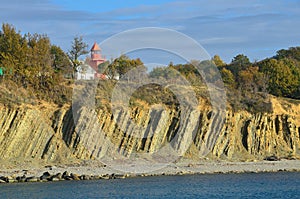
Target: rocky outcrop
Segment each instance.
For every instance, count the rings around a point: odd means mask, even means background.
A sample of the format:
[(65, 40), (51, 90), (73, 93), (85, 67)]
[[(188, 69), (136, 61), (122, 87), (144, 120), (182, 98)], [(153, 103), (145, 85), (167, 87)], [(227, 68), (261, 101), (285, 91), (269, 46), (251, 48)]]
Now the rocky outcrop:
[[(116, 108), (112, 111), (104, 109), (98, 110), (93, 110), (89, 108), (81, 108), (77, 110), (73, 110), (68, 106), (60, 108), (46, 107), (25, 107), (9, 108), (2, 105), (0, 109), (0, 158), (4, 160), (17, 159), (36, 159), (48, 162), (55, 162), (66, 163), (72, 160), (77, 160), (101, 158), (108, 154), (112, 157), (137, 155), (145, 153), (157, 155), (161, 153), (169, 153), (169, 150), (175, 151), (176, 155), (194, 158), (205, 156), (236, 161), (254, 159), (262, 159), (273, 154), (279, 157), (289, 157), (298, 158), (300, 154), (300, 127), (297, 115), (276, 110), (272, 113), (262, 113), (252, 114), (245, 111), (235, 112), (228, 110), (223, 113), (218, 110), (212, 110), (208, 107), (200, 107), (196, 109), (184, 109), (176, 108), (170, 109), (162, 106), (140, 107), (135, 107), (128, 111), (121, 107)], [(296, 107), (289, 107), (295, 112)], [(219, 117), (224, 113), (225, 117)]]
[(283, 157), (299, 155), (300, 139), (299, 141), (300, 129), (290, 115), (278, 115), (262, 113), (254, 114), (250, 114), (246, 112), (242, 112), (236, 113), (228, 112), (226, 120), (219, 137), (213, 150), (213, 154), (219, 157), (225, 156), (230, 159), (241, 159), (245, 158), (258, 159), (271, 155), (275, 155)]
[(35, 108), (24, 107), (12, 108), (8, 108), (4, 106), (0, 106), (0, 155), (1, 159), (16, 159), (17, 161), (20, 159), (42, 159), (48, 161), (59, 161), (71, 158), (71, 152), (61, 137), (61, 129), (57, 129), (52, 123), (54, 121), (58, 121), (53, 116), (51, 110), (39, 110)]

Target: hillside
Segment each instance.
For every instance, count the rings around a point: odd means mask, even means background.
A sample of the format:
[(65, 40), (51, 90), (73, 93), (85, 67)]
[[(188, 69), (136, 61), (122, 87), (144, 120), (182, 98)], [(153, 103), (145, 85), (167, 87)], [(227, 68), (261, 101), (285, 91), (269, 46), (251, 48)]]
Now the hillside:
[[(180, 156), (193, 160), (199, 160), (205, 157), (213, 160), (248, 161), (261, 160), (272, 155), (282, 158), (300, 158), (300, 152), (300, 101), (281, 98), (272, 97), (271, 101), (273, 109), (272, 113), (252, 113), (243, 110), (239, 111), (226, 110), (224, 121), (218, 120), (220, 112), (212, 110), (210, 106), (204, 104), (196, 109), (183, 109), (165, 106), (150, 105), (146, 102), (139, 100), (131, 107), (131, 113), (121, 106), (117, 108), (113, 115), (111, 110), (102, 107), (95, 110), (85, 107), (72, 110), (70, 105), (59, 106), (44, 102), (40, 102), (34, 106), (30, 103), (22, 103), (11, 106), (0, 103), (0, 155), (2, 162), (2, 166), (8, 164), (12, 167), (23, 162), (45, 165), (51, 163), (62, 164), (79, 163), (83, 160), (104, 160), (108, 162), (119, 158), (124, 159), (140, 156), (151, 161), (157, 161), (157, 158), (164, 158), (169, 157), (172, 161)], [(162, 149), (169, 144), (177, 153), (171, 153)], [(222, 130), (218, 133), (212, 133), (211, 128), (218, 126)], [(136, 136), (135, 123), (143, 127)]]
[[(4, 23), (0, 35), (0, 158), (4, 167), (8, 165), (13, 166), (21, 163), (42, 165), (50, 163), (62, 164), (79, 163), (85, 160), (100, 160), (107, 163), (137, 160), (156, 162), (171, 162), (181, 158), (193, 160), (204, 160), (253, 161), (262, 160), (270, 156), (290, 159), (299, 158), (300, 136), (300, 103), (299, 99), (300, 71), (299, 47), (293, 47), (286, 50), (279, 50), (275, 56), (251, 63), (247, 56), (241, 54), (234, 57), (231, 63), (224, 63), (217, 54), (210, 60), (194, 61), (184, 64), (170, 64), (165, 67), (158, 67), (149, 72), (140, 59), (131, 59), (124, 54), (112, 61), (98, 65), (98, 69), (110, 78), (98, 81), (86, 80), (77, 81), (75, 75), (79, 63), (78, 56), (86, 54), (86, 45), (81, 38), (74, 38), (73, 49), (66, 53), (59, 47), (52, 44), (46, 35), (32, 34), (23, 35), (10, 25)], [(114, 77), (115, 73), (121, 78), (117, 81)]]

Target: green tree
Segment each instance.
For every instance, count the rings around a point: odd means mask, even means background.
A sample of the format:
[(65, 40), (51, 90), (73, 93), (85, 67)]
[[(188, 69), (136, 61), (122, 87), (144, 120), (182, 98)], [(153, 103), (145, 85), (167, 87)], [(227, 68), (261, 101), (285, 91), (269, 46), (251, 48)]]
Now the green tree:
[(266, 85), (266, 81), (263, 80), (267, 77), (265, 77), (262, 72), (259, 72), (259, 67), (255, 66), (257, 67), (251, 66), (253, 67), (248, 67), (248, 68), (239, 72), (239, 76), (238, 77), (240, 86), (244, 89), (244, 91), (256, 92), (261, 91), (265, 91)]
[(78, 60), (80, 56), (84, 55), (88, 53), (87, 49), (88, 45), (83, 41), (83, 37), (81, 36), (76, 36), (73, 40), (71, 48), (68, 53), (69, 58), (72, 64), (73, 72), (73, 77), (75, 77), (75, 73), (77, 72), (77, 68), (80, 64), (79, 60)]
[(221, 67), (226, 65), (226, 64), (221, 58), (219, 55), (214, 55), (214, 57), (212, 59), (213, 63), (218, 67)]
[(231, 71), (225, 68), (222, 68), (220, 71), (223, 81), (226, 85), (232, 87), (232, 88), (236, 87), (236, 83), (235, 78)]
[(300, 47), (292, 47), (287, 50), (286, 49), (282, 49), (278, 51), (277, 52), (275, 58), (278, 59), (285, 59), (283, 58), (293, 59), (299, 61), (300, 61)]
[(107, 68), (105, 72), (111, 79), (115, 78), (113, 77), (118, 74), (120, 77), (121, 78), (130, 70), (136, 67), (140, 66), (144, 66), (142, 61), (139, 58), (135, 59), (131, 59), (127, 56), (125, 55), (121, 55), (120, 57), (112, 61), (110, 64)]
[(250, 66), (251, 66), (251, 63), (248, 57), (242, 54), (238, 54), (240, 55), (235, 56), (232, 61), (228, 67), (228, 69), (232, 71), (233, 74), (237, 77), (239, 72), (242, 70), (244, 70)]
[[(54, 72), (53, 63), (53, 54), (51, 50), (51, 43), (49, 38), (45, 35), (37, 34), (38, 33), (21, 35), (20, 31), (18, 31), (11, 25), (7, 24), (3, 24), (0, 33), (0, 67), (4, 71), (6, 84), (18, 87), (24, 87), (32, 96), (29, 97), (36, 97), (39, 99), (48, 100), (54, 102), (66, 102), (66, 96), (70, 96), (69, 90), (63, 86), (60, 85), (61, 80), (58, 75)], [(55, 62), (56, 65), (59, 62)]]
[(268, 60), (264, 60), (261, 64), (261, 68), (263, 72), (263, 73), (267, 75), (269, 80), (268, 83), (269, 92), (277, 96), (293, 97), (294, 93), (297, 92), (299, 86), (300, 80), (299, 76), (300, 72), (299, 69), (294, 66), (293, 62), (287, 59), (280, 60), (272, 59), (266, 59)]
[(165, 77), (165, 67), (156, 67), (152, 69), (149, 74), (150, 77), (153, 78)]
[(56, 73), (57, 73), (61, 74), (65, 76), (70, 76), (68, 75), (72, 74), (72, 67), (69, 59), (67, 55), (59, 46), (53, 45), (51, 47), (50, 53), (51, 52), (52, 63), (52, 67)]
[(21, 77), (24, 72), (23, 68), (27, 58), (27, 42), (25, 38), (20, 34), (20, 31), (17, 32), (15, 28), (11, 25), (7, 24), (3, 24), (2, 27), (2, 31), (0, 31), (0, 64), (5, 72), (7, 77), (12, 78), (16, 82), (17, 82), (21, 81), (22, 77)]
[(32, 85), (37, 86), (48, 87), (51, 80), (53, 76), (54, 71), (51, 64), (52, 64), (51, 53), (51, 44), (49, 39), (46, 35), (32, 34), (33, 35), (29, 34), (25, 35), (28, 41), (28, 48), (27, 55), (28, 61), (25, 65), (26, 74), (26, 78)]

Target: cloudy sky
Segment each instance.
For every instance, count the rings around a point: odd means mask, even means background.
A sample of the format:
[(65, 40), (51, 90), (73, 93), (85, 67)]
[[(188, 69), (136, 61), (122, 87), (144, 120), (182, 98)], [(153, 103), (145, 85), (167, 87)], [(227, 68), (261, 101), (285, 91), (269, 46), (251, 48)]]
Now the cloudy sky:
[(275, 54), (277, 50), (300, 45), (300, 0), (209, 0), (131, 0), (127, 1), (121, 0), (104, 1), (96, 0), (12, 0), (6, 1), (0, 0), (0, 18), (3, 23), (10, 23), (23, 33), (34, 32), (47, 34), (53, 43), (60, 46), (65, 50), (69, 49), (72, 39), (77, 35), (83, 35), (85, 41), (91, 46), (95, 40), (99, 43), (116, 34), (129, 29), (147, 27), (156, 27), (172, 29), (187, 35), (203, 46), (210, 55), (219, 54), (226, 62), (230, 62), (233, 56), (241, 53), (247, 55), (252, 61), (262, 59)]

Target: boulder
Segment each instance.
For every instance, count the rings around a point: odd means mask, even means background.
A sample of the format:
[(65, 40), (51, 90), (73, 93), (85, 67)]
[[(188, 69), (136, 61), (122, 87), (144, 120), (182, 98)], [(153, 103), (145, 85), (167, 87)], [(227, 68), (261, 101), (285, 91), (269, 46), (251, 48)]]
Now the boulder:
[(70, 181), (68, 180), (72, 180), (74, 179), (70, 176), (65, 176), (64, 179)]
[(53, 175), (50, 179), (50, 181), (54, 181), (52, 182), (57, 181), (58, 181), (62, 180), (56, 177), (53, 177)]
[(115, 179), (124, 179), (126, 176), (122, 174), (116, 174), (114, 175)]
[(79, 175), (72, 173), (71, 174), (71, 178), (72, 176), (73, 180), (80, 180)]
[(115, 179), (116, 177), (115, 178), (115, 173), (112, 173), (109, 177), (109, 179)]
[(54, 175), (51, 177), (59, 179), (60, 181), (62, 178), (62, 174), (60, 173), (58, 173)]
[(23, 176), (19, 176), (15, 179), (19, 182), (25, 182), (26, 180), (26, 176), (24, 175)]
[(69, 173), (68, 171), (64, 171), (62, 175), (62, 178), (65, 178), (71, 175)]
[(9, 183), (13, 183), (18, 181), (14, 178), (15, 177), (10, 176), (8, 176), (7, 179), (8, 184)]
[(101, 179), (105, 179), (106, 180), (110, 179), (110, 176), (107, 174), (103, 175), (98, 177)]
[(271, 161), (278, 161), (281, 159), (274, 155), (271, 156), (267, 156), (269, 157), (264, 158), (264, 160)]
[(27, 177), (25, 180), (25, 182), (37, 182), (38, 180), (38, 178), (34, 176), (30, 177)]
[(0, 176), (0, 180), (7, 182), (8, 182), (8, 181), (7, 177), (3, 176)]
[(51, 176), (49, 172), (44, 172), (42, 176), (40, 176), (40, 180), (43, 181), (49, 180), (49, 179)]
[(90, 180), (92, 178), (88, 175), (83, 175), (79, 177), (81, 178), (79, 179), (84, 180)]

